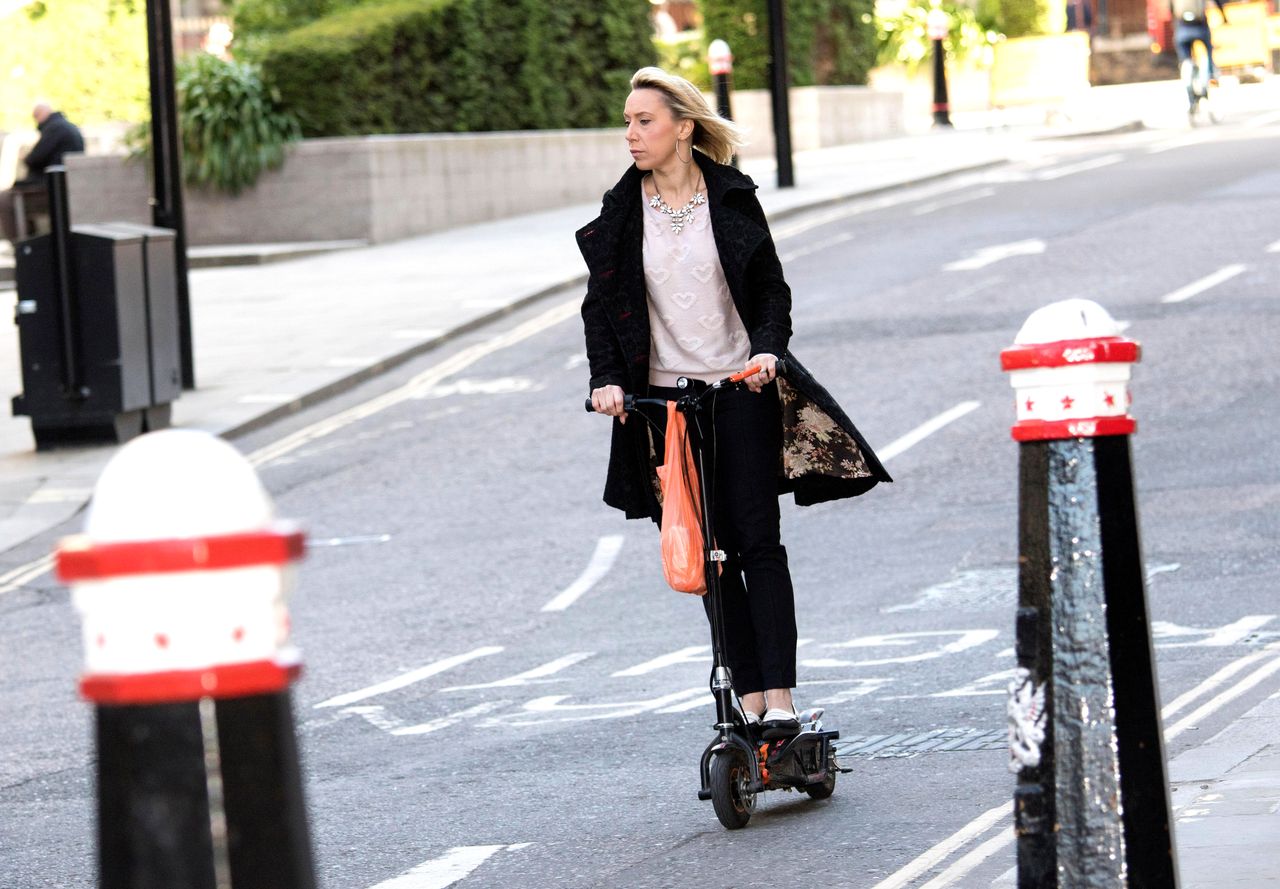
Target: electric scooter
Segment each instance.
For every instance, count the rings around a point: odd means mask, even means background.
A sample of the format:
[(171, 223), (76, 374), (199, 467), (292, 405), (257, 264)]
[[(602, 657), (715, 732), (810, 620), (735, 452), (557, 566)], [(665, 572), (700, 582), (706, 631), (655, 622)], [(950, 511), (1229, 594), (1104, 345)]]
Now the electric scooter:
[[(771, 790), (801, 791), (817, 801), (833, 795), (838, 772), (851, 771), (837, 765), (834, 744), (840, 733), (822, 726), (823, 708), (809, 709), (798, 715), (799, 733), (788, 737), (765, 740), (761, 724), (748, 724), (733, 688), (731, 672), (725, 661), (723, 605), (719, 585), (719, 563), (725, 560), (725, 553), (716, 548), (705, 451), (695, 447), (701, 508), (707, 594), (711, 601), (713, 662), (709, 686), (716, 702), (716, 736), (701, 755), (699, 800), (711, 800), (718, 819), (729, 830), (744, 828), (754, 813), (758, 794)], [(693, 429), (712, 428), (715, 395), (728, 389), (744, 387), (743, 380), (760, 371), (756, 366), (699, 389), (693, 380), (681, 377), (676, 386), (688, 392), (675, 402)], [(643, 405), (666, 408), (667, 400), (626, 395), (623, 408), (630, 412)], [(778, 362), (778, 376), (784, 376), (785, 366)], [(594, 410), (588, 398), (585, 408)]]

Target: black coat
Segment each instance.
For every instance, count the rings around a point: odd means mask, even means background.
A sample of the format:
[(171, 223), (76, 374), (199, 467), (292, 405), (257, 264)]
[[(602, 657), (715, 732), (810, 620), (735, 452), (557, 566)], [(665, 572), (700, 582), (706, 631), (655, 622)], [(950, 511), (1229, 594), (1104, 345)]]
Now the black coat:
[(24, 159), (28, 172), (28, 181), (39, 181), (47, 167), (62, 164), (66, 152), (78, 152), (84, 150), (84, 143), (80, 130), (68, 121), (61, 112), (52, 112), (38, 126), (40, 136), (37, 143)]
[[(790, 292), (752, 180), (732, 167), (715, 163), (700, 152), (694, 152), (706, 183), (711, 223), (720, 260), (736, 308), (750, 337), (750, 354), (771, 353), (785, 360), (785, 376), (778, 378), (783, 422), (783, 445), (779, 463), (779, 491), (793, 492), (798, 505), (806, 505), (860, 494), (890, 477), (847, 415), (787, 348), (790, 337)], [(650, 331), (643, 265), (642, 172), (633, 165), (605, 196), (600, 216), (575, 234), (589, 272), (588, 289), (582, 308), (590, 373), (589, 390), (613, 384), (630, 393), (643, 393), (648, 385)], [(632, 518), (660, 518), (655, 469), (657, 454), (648, 426), (637, 418), (625, 425), (615, 420), (604, 501)]]

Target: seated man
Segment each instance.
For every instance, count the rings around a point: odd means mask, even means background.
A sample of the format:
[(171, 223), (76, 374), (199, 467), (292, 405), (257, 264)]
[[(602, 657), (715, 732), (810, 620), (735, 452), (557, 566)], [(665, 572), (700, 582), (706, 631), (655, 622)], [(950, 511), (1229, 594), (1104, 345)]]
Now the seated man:
[[(34, 105), (32, 115), (40, 132), (39, 140), (24, 159), (28, 176), (14, 183), (12, 191), (0, 192), (0, 225), (6, 238), (13, 241), (26, 232), (20, 230), (15, 214), (15, 195), (22, 194), (44, 205), (44, 172), (48, 167), (61, 164), (67, 152), (84, 151), (84, 142), (79, 129), (68, 121), (61, 112), (54, 111), (49, 102), (41, 100)], [(22, 229), (26, 228), (24, 219)]]

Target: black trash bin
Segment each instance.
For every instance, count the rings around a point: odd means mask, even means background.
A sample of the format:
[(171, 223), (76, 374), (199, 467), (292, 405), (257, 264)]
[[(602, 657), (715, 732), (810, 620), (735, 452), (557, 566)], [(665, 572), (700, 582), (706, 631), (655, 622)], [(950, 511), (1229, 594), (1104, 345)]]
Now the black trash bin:
[(24, 391), (12, 401), (13, 414), (30, 416), (37, 450), (64, 444), (124, 441), (146, 430), (168, 426), (170, 405), (180, 392), (177, 352), (177, 325), (172, 232), (115, 224), (72, 226), (67, 242), (68, 294), (59, 291), (56, 233), (22, 241), (15, 250), (15, 274), (18, 296), (17, 314)]

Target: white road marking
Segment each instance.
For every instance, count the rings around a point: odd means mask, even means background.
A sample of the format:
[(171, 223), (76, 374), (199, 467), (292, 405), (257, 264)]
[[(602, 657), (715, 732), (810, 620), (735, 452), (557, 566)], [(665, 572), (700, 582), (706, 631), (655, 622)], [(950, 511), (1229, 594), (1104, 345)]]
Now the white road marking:
[(1039, 239), (1026, 239), (1021, 241), (989, 246), (981, 248), (971, 257), (949, 263), (942, 268), (946, 271), (967, 271), (981, 269), (995, 263), (1012, 257), (1043, 254), (1047, 248), (1046, 242)]
[(882, 463), (886, 462), (903, 453), (941, 429), (980, 407), (980, 401), (965, 401), (927, 421), (876, 452)]
[(919, 641), (926, 641), (946, 637), (959, 637), (932, 650), (902, 656), (855, 661), (832, 659), (805, 660), (804, 666), (824, 668), (852, 666), (863, 667), (926, 661), (978, 647), (998, 637), (999, 630), (985, 629), (963, 630), (918, 631), (860, 637), (843, 643), (836, 643), (826, 646), (832, 648), (899, 648), (914, 645)]
[(1209, 140), (1209, 135), (1196, 134), (1178, 137), (1163, 141), (1150, 146), (1146, 149), (1148, 154), (1155, 154), (1174, 149), (1202, 144)]
[(1266, 252), (1271, 253), (1280, 253), (1280, 239), (1271, 244), (1266, 248)]
[(402, 329), (395, 331), (391, 334), (393, 338), (398, 339), (423, 340), (423, 341), (433, 339), (442, 335), (444, 331), (440, 329)]
[(872, 889), (904, 889), (911, 881), (933, 868), (965, 844), (985, 832), (1002, 819), (1009, 816), (1012, 809), (1012, 800), (984, 813), (909, 863), (901, 869), (875, 885)]
[(466, 709), (417, 725), (393, 728), (390, 733), (395, 736), (411, 736), (427, 734), (458, 724), (508, 705), (510, 701), (488, 701)]
[(1109, 166), (1124, 160), (1124, 156), (1120, 154), (1112, 154), (1054, 168), (1035, 173), (1034, 178), (1044, 181), (1053, 180), (1078, 173)]
[[(1007, 803), (988, 811), (953, 835), (924, 853), (905, 867), (877, 885), (872, 889), (901, 889), (917, 877), (943, 861), (962, 845), (984, 832), (1002, 818), (1011, 816), (1012, 804)], [(1167, 742), (1280, 670), (1280, 656), (1275, 658), (1228, 690), (1219, 695), (1174, 725), (1164, 729), (1163, 736)], [(952, 864), (938, 879), (956, 880), (970, 872), (982, 862), (1015, 840), (1013, 830), (1004, 830)], [(1245, 666), (1270, 656), (1280, 649), (1280, 644), (1271, 644), (1266, 652), (1247, 656), (1221, 670), (1188, 694), (1193, 698), (1220, 682), (1219, 677), (1225, 678)], [(952, 881), (937, 885), (958, 885)], [(1162, 715), (1167, 714), (1176, 701)]]
[(377, 884), (370, 889), (446, 889), (468, 876), (498, 852), (504, 850), (512, 851), (527, 848), (528, 843), (453, 847), (441, 857), (420, 864), (401, 876)]
[(623, 535), (607, 535), (598, 541), (594, 552), (587, 566), (579, 577), (541, 608), (542, 612), (562, 611), (566, 609), (592, 588), (592, 586), (605, 576), (612, 567), (621, 551), (624, 539)]
[(1276, 657), (1233, 686), (1210, 700), (1165, 730), (1164, 735), (1166, 741), (1171, 740), (1184, 731), (1195, 726), (1202, 720), (1226, 704), (1248, 691), (1273, 674), (1280, 670), (1280, 657)]
[(355, 535), (347, 537), (343, 537), (316, 539), (309, 539), (305, 542), (307, 547), (337, 547), (373, 543), (383, 543), (391, 540), (391, 534), (378, 534), (376, 535)]
[(661, 656), (632, 667), (612, 673), (612, 677), (629, 677), (643, 675), (672, 665), (684, 663), (705, 663), (710, 657), (711, 646), (702, 645), (683, 648), (675, 652)]
[(527, 685), (541, 680), (593, 656), (594, 652), (580, 652), (567, 655), (549, 662), (540, 666), (506, 678), (487, 683), (449, 687), (441, 690), (447, 692)]
[(1195, 700), (1220, 686), (1237, 673), (1259, 661), (1264, 660), (1271, 655), (1265, 650), (1241, 658), (1226, 665), (1196, 686), (1162, 708), (1162, 719), (1166, 721)]
[(343, 708), (342, 713), (348, 713), (360, 716), (376, 728), (390, 733), (403, 725), (403, 721), (393, 715), (386, 713), (385, 708), (379, 705), (367, 705), (363, 706), (355, 706)]
[[(524, 704), (523, 709), (532, 714), (550, 714), (558, 716), (552, 719), (525, 720), (506, 718), (499, 720), (490, 720), (486, 725), (508, 725), (517, 726), (536, 725), (552, 722), (588, 721), (629, 717), (661, 709), (694, 698), (699, 698), (709, 693), (705, 685), (646, 700), (585, 704), (566, 704), (562, 702), (573, 697), (568, 695), (548, 696), (534, 699)], [(563, 716), (556, 714), (573, 714)]]
[(74, 488), (42, 488), (33, 493), (25, 502), (31, 504), (80, 502), (89, 499), (92, 495), (92, 489)]
[(1185, 301), (1218, 285), (1238, 275), (1246, 270), (1247, 266), (1242, 264), (1233, 264), (1225, 267), (1209, 275), (1170, 293), (1161, 298), (1161, 302), (1168, 304)]
[(910, 203), (936, 195), (949, 193), (972, 186), (972, 182), (963, 180), (936, 184), (877, 198), (860, 201), (855, 205), (841, 207), (807, 216), (802, 220), (773, 227), (773, 234), (775, 242), (794, 237), (816, 228), (866, 213)]
[(807, 244), (794, 250), (783, 254), (779, 257), (781, 262), (788, 263), (794, 260), (829, 248), (854, 239), (858, 234), (851, 232), (847, 232)]
[(489, 355), (524, 341), (562, 322), (578, 315), (581, 302), (576, 298), (558, 305), (509, 330), (463, 349), (420, 373), (401, 387), (312, 424), (248, 455), (251, 465), (258, 466), (279, 458), (389, 408), (423, 395), (449, 377), (467, 368)]
[(461, 379), (449, 384), (437, 385), (415, 397), (419, 399), (431, 399), (447, 397), (455, 395), (503, 395), (539, 391), (544, 387), (532, 379), (525, 377), (505, 377), (489, 380)]
[(927, 215), (941, 209), (948, 208), (992, 196), (996, 193), (995, 189), (989, 188), (983, 188), (968, 194), (935, 201), (922, 205), (912, 210), (912, 215), (917, 216)]
[(23, 565), (19, 566), (0, 576), (0, 595), (10, 593), (18, 590), (52, 570), (54, 566), (54, 557), (51, 553)]
[(1242, 128), (1253, 129), (1265, 127), (1280, 121), (1280, 110), (1255, 117), (1241, 124)]
[(935, 878), (924, 884), (920, 889), (944, 889), (958, 885), (954, 881), (968, 873), (988, 858), (1001, 850), (1015, 838), (1011, 825), (959, 859)]
[(315, 708), (321, 708), (345, 706), (375, 696), (406, 687), (475, 659), (499, 653), (504, 649), (499, 646), (485, 646), (460, 655), (449, 657), (366, 688), (336, 696), (315, 705)]

